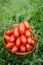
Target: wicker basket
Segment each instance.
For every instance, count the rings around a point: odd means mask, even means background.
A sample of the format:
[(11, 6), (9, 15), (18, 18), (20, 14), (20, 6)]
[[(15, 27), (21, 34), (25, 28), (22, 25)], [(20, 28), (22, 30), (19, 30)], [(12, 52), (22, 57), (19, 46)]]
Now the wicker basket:
[[(18, 58), (25, 57), (32, 53), (35, 49), (37, 44), (35, 44), (34, 48), (29, 52), (22, 53), (20, 52), (16, 52), (16, 54), (15, 54)], [(32, 30), (30, 30), (34, 35), (34, 37), (37, 37), (35, 33), (33, 32), (34, 30), (33, 26), (32, 28), (31, 26)], [(13, 24), (13, 28), (14, 30), (17, 26), (18, 27), (19, 24)], [(3, 44), (6, 45), (6, 42)], [(10, 48), (9, 51), (11, 52)], [(5, 33), (4, 34), (5, 36)]]

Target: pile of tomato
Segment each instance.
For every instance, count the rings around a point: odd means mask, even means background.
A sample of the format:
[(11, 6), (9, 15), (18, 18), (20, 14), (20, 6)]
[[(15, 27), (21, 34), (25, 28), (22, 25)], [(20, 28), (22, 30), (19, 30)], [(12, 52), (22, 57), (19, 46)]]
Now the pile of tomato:
[(33, 32), (32, 34), (31, 29), (32, 29), (30, 23), (26, 21), (24, 21), (24, 22), (20, 24), (12, 30), (7, 30), (5, 34), (4, 33), (5, 44), (6, 42), (5, 46), (5, 50), (6, 49), (9, 51), (10, 50), (12, 54), (16, 54), (16, 52), (24, 53), (29, 52), (33, 49), (36, 43), (36, 39), (32, 36)]

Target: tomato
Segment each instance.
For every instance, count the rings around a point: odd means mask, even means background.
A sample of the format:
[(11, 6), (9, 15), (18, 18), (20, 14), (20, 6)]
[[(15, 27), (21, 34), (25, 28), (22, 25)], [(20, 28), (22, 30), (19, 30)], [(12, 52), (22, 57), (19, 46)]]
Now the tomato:
[(7, 42), (10, 41), (10, 36), (6, 35), (4, 35), (4, 37)]
[(26, 44), (26, 51), (30, 52), (29, 51), (31, 50), (31, 46), (28, 44)]
[(16, 46), (19, 47), (21, 43), (20, 40), (20, 38), (21, 37), (17, 38), (16, 42)]
[(10, 42), (14, 42), (15, 40), (14, 36), (12, 35), (11, 34)]
[(25, 35), (27, 37), (31, 36), (31, 32), (28, 30), (26, 30)]
[(25, 45), (27, 40), (26, 41), (26, 37), (23, 35), (21, 35), (21, 43)]
[(20, 34), (24, 34), (25, 32), (25, 26), (22, 24), (20, 24), (19, 27), (19, 32)]
[(27, 40), (28, 44), (30, 44), (31, 46), (32, 38), (30, 36)]
[(21, 45), (20, 48), (20, 52), (25, 52), (26, 49), (25, 46)]
[(29, 22), (25, 21), (24, 20), (24, 25), (27, 30), (28, 28), (29, 30), (30, 26)]
[(14, 31), (14, 37), (17, 38), (19, 37), (19, 33), (18, 28), (15, 28)]
[(32, 51), (33, 47), (33, 46), (30, 46)]
[(11, 31), (9, 29), (6, 33), (6, 35), (11, 35)]
[(35, 44), (35, 40), (32, 39), (32, 41), (31, 45), (34, 46)]
[(7, 49), (9, 49), (13, 47), (14, 45), (14, 43), (10, 43), (10, 42), (6, 44), (5, 47)]
[(12, 54), (14, 54), (18, 51), (18, 47), (17, 46), (13, 46), (12, 50), (11, 51)]

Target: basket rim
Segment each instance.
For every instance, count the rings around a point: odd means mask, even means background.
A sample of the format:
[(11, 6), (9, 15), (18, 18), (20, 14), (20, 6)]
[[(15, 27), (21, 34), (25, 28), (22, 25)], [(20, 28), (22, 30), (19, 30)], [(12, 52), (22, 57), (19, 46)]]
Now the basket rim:
[[(20, 56), (31, 54), (35, 49), (37, 44), (35, 44), (35, 45), (31, 51), (23, 53), (21, 52), (17, 52), (14, 54), (18, 55), (22, 55)], [(10, 52), (11, 52), (10, 48), (9, 51)], [(6, 43), (3, 44), (6, 45)]]
[(35, 49), (37, 44), (36, 43), (34, 47), (31, 51), (23, 53), (19, 52), (16, 52), (16, 55), (24, 55), (31, 54)]

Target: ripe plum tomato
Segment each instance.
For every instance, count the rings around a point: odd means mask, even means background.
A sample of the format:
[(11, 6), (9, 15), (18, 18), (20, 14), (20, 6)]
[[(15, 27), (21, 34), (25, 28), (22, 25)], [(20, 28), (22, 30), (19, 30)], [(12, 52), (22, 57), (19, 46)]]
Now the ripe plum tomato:
[(31, 49), (31, 46), (28, 44), (26, 44), (26, 50), (28, 53)]
[(12, 54), (14, 54), (18, 51), (18, 47), (17, 46), (13, 46), (12, 50), (11, 51)]
[(31, 45), (34, 46), (35, 44), (35, 40), (32, 39), (32, 41)]
[(22, 53), (26, 51), (26, 50), (25, 46), (21, 45), (20, 48), (20, 52), (22, 52)]
[(19, 47), (21, 43), (20, 41), (20, 37), (18, 37), (16, 41), (16, 46)]
[(24, 34), (25, 32), (25, 28), (24, 24), (20, 24), (19, 27), (19, 32), (20, 34)]
[(31, 36), (31, 32), (28, 30), (26, 30), (25, 35), (26, 37), (30, 37)]
[(29, 22), (25, 21), (24, 20), (24, 25), (26, 29), (30, 29), (30, 25)]
[(32, 38), (30, 36), (27, 40), (28, 44), (30, 44), (31, 46)]
[(12, 35), (11, 34), (10, 42), (14, 42), (15, 40), (14, 36)]
[(7, 49), (9, 49), (13, 47), (14, 45), (14, 43), (10, 43), (10, 42), (6, 44), (5, 47)]
[(25, 45), (27, 41), (25, 36), (23, 35), (21, 35), (21, 42), (24, 46)]
[(6, 33), (6, 35), (10, 35), (9, 36), (11, 35), (11, 31), (9, 29)]
[(14, 31), (14, 37), (17, 38), (19, 37), (19, 33), (18, 28), (15, 28)]
[(33, 47), (33, 46), (30, 46), (32, 51)]
[(6, 35), (4, 35), (5, 40), (8, 42), (10, 41), (10, 36)]

